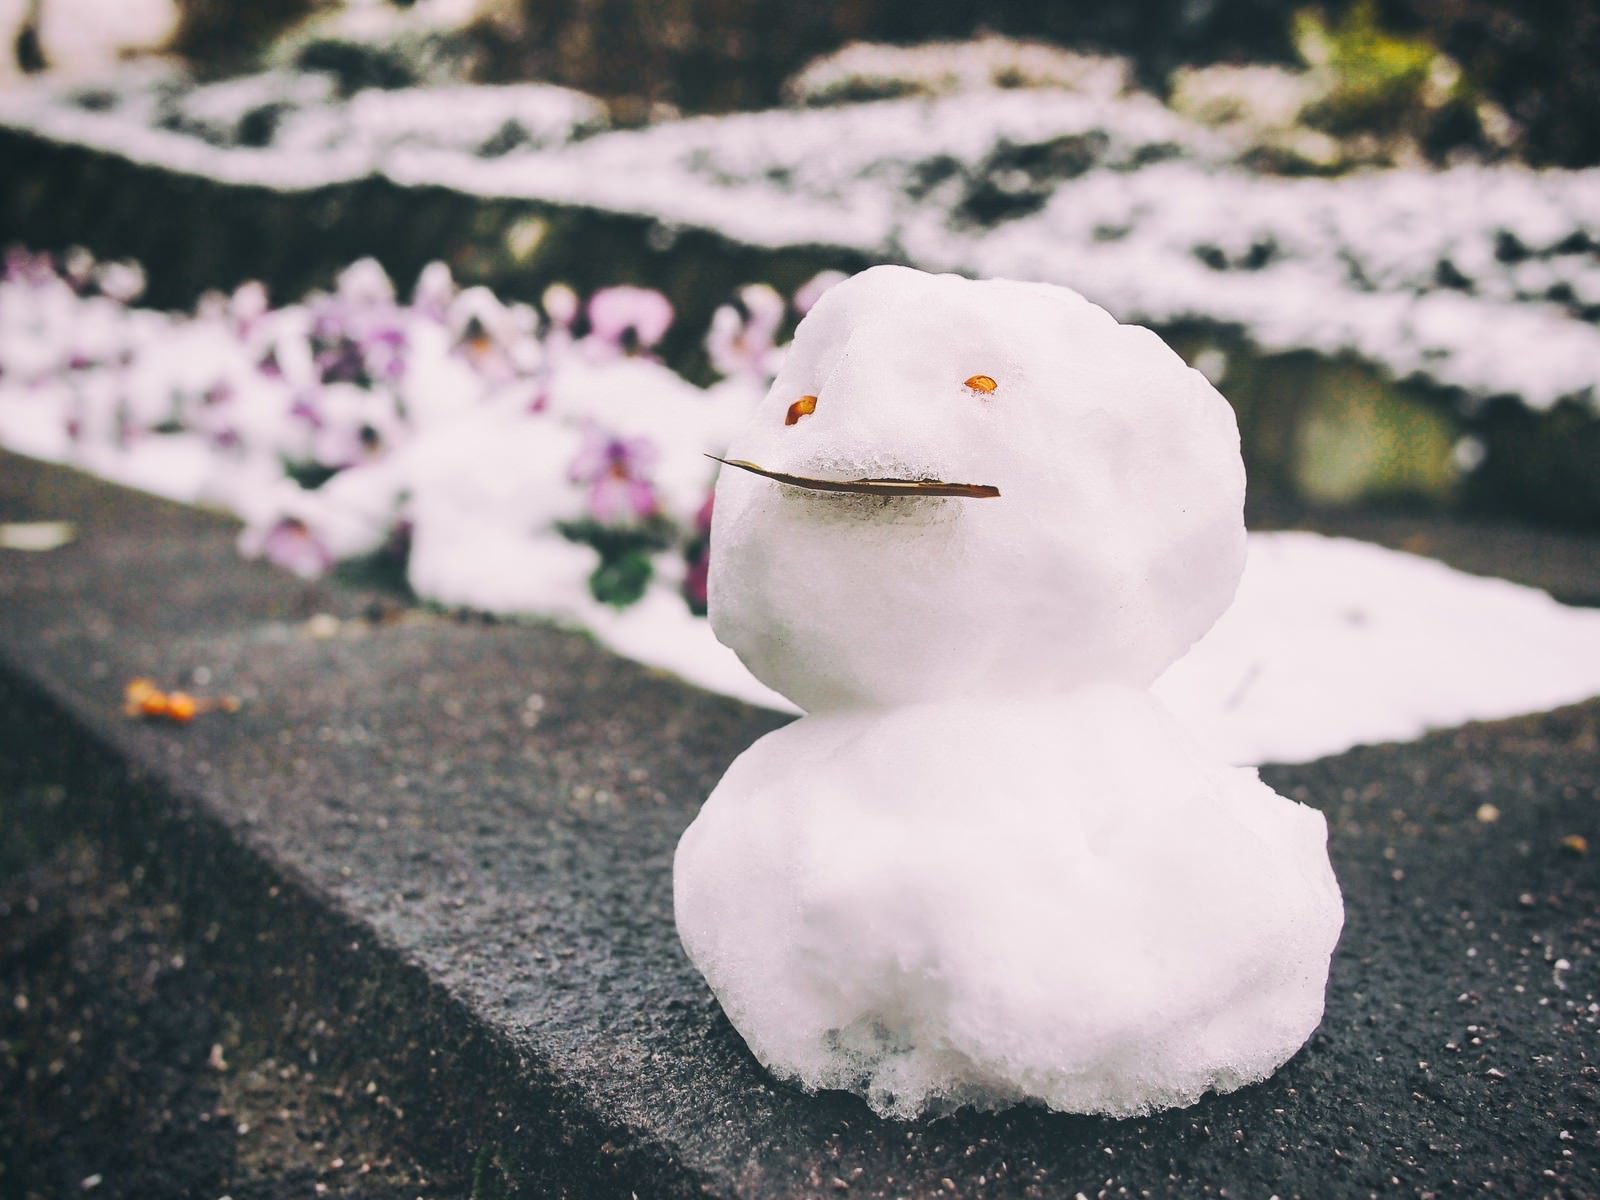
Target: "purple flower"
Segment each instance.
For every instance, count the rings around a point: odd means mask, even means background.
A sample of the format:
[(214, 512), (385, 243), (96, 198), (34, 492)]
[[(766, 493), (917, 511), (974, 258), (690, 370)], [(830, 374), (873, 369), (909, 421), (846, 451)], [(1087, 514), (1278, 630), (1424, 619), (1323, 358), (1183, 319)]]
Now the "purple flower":
[(323, 312), (314, 319), (313, 342), (316, 348), (315, 364), (322, 381), (329, 383), (361, 383), (381, 381), (393, 382), (403, 377), (406, 371), (409, 340), (405, 329), (394, 320), (363, 315), (362, 319), (347, 322), (342, 319), (350, 314)]
[(396, 381), (405, 375), (409, 342), (406, 330), (395, 320), (378, 320), (369, 325), (360, 332), (357, 343), (368, 376), (376, 380)]
[(628, 355), (646, 353), (660, 342), (673, 320), (673, 309), (667, 298), (655, 290), (631, 286), (620, 286), (600, 290), (591, 297), (588, 312), (591, 329), (590, 344), (605, 357), (619, 354)]
[(323, 416), (316, 404), (314, 397), (303, 395), (293, 401), (288, 411), (288, 415), (291, 419), (303, 422), (313, 430), (319, 430), (324, 427), (325, 423)]
[(240, 549), (249, 557), (260, 557), (305, 579), (315, 578), (326, 572), (334, 563), (334, 557), (324, 543), (303, 519), (293, 516), (282, 516), (263, 530), (247, 531), (241, 539)]
[(585, 439), (569, 470), (569, 480), (587, 487), (587, 503), (590, 516), (602, 524), (623, 524), (652, 517), (659, 512), (659, 502), (649, 477), (659, 459), (659, 449), (647, 438), (617, 438), (592, 425), (585, 433)]
[(358, 344), (348, 338), (339, 338), (323, 345), (317, 352), (316, 365), (322, 380), (329, 383), (359, 383), (367, 380), (365, 359)]
[(395, 305), (392, 285), (374, 260), (362, 260), (341, 274), (336, 294), (319, 296), (310, 302), (310, 340), (316, 368), (323, 383), (395, 382), (405, 375), (408, 363), (409, 337), (406, 328), (407, 313)]
[(44, 285), (58, 278), (50, 255), (44, 252), (34, 253), (20, 246), (14, 245), (7, 247), (4, 256), (4, 279), (8, 282), (23, 283), (35, 287)]

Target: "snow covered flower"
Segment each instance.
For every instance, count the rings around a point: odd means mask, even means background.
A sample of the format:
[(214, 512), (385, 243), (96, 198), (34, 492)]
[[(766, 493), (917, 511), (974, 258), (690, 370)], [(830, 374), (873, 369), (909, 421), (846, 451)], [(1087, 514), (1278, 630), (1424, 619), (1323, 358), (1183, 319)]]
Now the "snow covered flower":
[(393, 382), (405, 375), (409, 342), (407, 330), (396, 319), (386, 319), (373, 322), (359, 332), (357, 345), (369, 379)]
[(395, 383), (404, 376), (409, 364), (409, 313), (396, 304), (393, 285), (375, 260), (364, 259), (341, 272), (334, 294), (318, 296), (308, 303), (309, 319), (308, 333), (320, 377), (324, 382), (359, 383), (380, 382)]
[(451, 305), (448, 321), (454, 340), (454, 353), (468, 363), (485, 380), (496, 385), (533, 373), (540, 364), (542, 352), (537, 336), (537, 315), (528, 306), (503, 304), (488, 288), (474, 287), (461, 292)]
[(61, 260), (61, 275), (75, 291), (81, 295), (87, 292), (93, 279), (96, 264), (93, 255), (83, 247), (76, 246), (67, 250)]
[(336, 282), (336, 296), (344, 305), (354, 308), (392, 308), (396, 301), (394, 285), (376, 259), (369, 257), (357, 261), (340, 273)]
[(232, 329), (241, 338), (249, 337), (270, 310), (270, 299), (265, 285), (258, 281), (250, 280), (240, 285), (226, 301), (227, 318)]
[(588, 309), (591, 332), (586, 344), (593, 354), (601, 358), (648, 353), (663, 339), (674, 318), (672, 305), (663, 294), (652, 289), (630, 286), (618, 286), (600, 290), (591, 297)]
[(334, 470), (341, 470), (376, 458), (392, 447), (404, 436), (405, 430), (392, 395), (383, 389), (366, 389), (345, 382), (326, 386), (314, 395), (305, 395), (296, 400), (289, 411), (311, 430), (311, 455), (317, 465)]
[(421, 273), (413, 290), (411, 306), (413, 311), (429, 320), (441, 324), (445, 323), (451, 305), (457, 294), (457, 289), (448, 265), (440, 260), (428, 264)]
[(722, 305), (714, 313), (705, 346), (711, 366), (724, 377), (742, 376), (770, 380), (776, 373), (781, 355), (775, 344), (776, 335), (784, 315), (785, 303), (777, 291), (765, 284), (753, 284), (740, 289), (737, 305)]
[(240, 536), (239, 546), (241, 553), (250, 558), (262, 558), (305, 579), (317, 578), (331, 568), (335, 560), (324, 541), (303, 518), (295, 516), (282, 516), (260, 527), (247, 527)]
[(398, 309), (354, 306), (339, 296), (321, 298), (312, 308), (311, 341), (320, 378), (329, 383), (395, 382), (405, 374), (409, 344), (408, 334)]
[(660, 513), (660, 506), (651, 477), (660, 457), (659, 450), (649, 438), (618, 438), (592, 423), (585, 432), (583, 443), (569, 469), (569, 480), (587, 488), (586, 502), (589, 516), (602, 525), (628, 524), (648, 519)]
[(251, 357), (258, 372), (269, 379), (282, 381), (297, 388), (312, 389), (320, 378), (311, 341), (304, 330), (289, 328), (281, 323), (275, 323), (275, 327), (254, 340), (254, 348)]
[(543, 335), (541, 346), (547, 369), (566, 358), (568, 352), (575, 342), (573, 328), (581, 310), (581, 303), (576, 293), (568, 285), (557, 283), (547, 288), (539, 301), (547, 323)]
[(574, 290), (565, 284), (557, 283), (547, 288), (541, 298), (541, 305), (553, 329), (569, 330), (576, 320), (580, 309), (580, 301)]
[(146, 284), (146, 275), (142, 267), (137, 262), (109, 262), (99, 266), (95, 273), (95, 283), (100, 293), (109, 299), (123, 305), (131, 304), (143, 294)]

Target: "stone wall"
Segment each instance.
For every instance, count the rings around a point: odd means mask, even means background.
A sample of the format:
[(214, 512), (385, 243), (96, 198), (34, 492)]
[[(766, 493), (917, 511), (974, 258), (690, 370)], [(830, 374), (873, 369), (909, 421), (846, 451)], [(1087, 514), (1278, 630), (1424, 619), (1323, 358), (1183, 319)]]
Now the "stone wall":
[[(776, 5), (767, 0), (515, 0), (479, 28), (492, 47), (492, 71), (503, 76), (549, 79), (605, 95), (672, 104), (691, 111), (760, 107), (778, 102), (781, 82), (811, 59), (857, 39), (900, 42), (963, 37), (985, 30), (1128, 55), (1143, 83), (1161, 89), (1171, 68), (1184, 63), (1292, 60), (1291, 19), (1300, 8), (1347, 9), (1348, 0), (1317, 5), (1298, 0), (1057, 0), (846, 0), (824, 5)], [(1528, 159), (1539, 164), (1578, 166), (1600, 161), (1600, 9), (1589, 0), (1555, 0), (1536, 6), (1512, 0), (1384, 0), (1379, 6), (1385, 26), (1427, 35), (1465, 66), (1469, 78), (1525, 128)]]
[(1235, 58), (1290, 58), (1289, 17), (1295, 6), (1285, 0), (1148, 0), (1032, 3), (1027, 0), (849, 0), (823, 5), (778, 5), (765, 0), (518, 0), (510, 13), (482, 26), (496, 45), (495, 70), (506, 75), (549, 79), (606, 95), (628, 93), (693, 110), (721, 110), (777, 104), (782, 81), (815, 57), (858, 39), (904, 43), (967, 36), (985, 30), (1131, 55), (1148, 81), (1159, 82), (1177, 63)]

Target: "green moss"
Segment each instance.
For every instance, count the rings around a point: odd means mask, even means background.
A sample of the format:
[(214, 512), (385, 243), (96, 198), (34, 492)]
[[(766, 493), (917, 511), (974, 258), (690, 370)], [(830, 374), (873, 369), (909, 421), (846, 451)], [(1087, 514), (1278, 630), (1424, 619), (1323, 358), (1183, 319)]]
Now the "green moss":
[(1252, 493), (1336, 506), (1401, 499), (1445, 506), (1455, 500), (1460, 478), (1453, 451), (1461, 431), (1447, 395), (1396, 383), (1372, 367), (1348, 360), (1330, 360), (1309, 353), (1263, 354), (1237, 336), (1213, 329), (1193, 327), (1165, 332), (1176, 349), (1190, 362), (1206, 362), (1214, 374), (1221, 371), (1220, 389), (1235, 409)]
[(1359, 0), (1334, 24), (1313, 10), (1303, 10), (1294, 17), (1294, 40), (1302, 56), (1311, 67), (1325, 71), (1330, 78), (1329, 91), (1302, 114), (1307, 123), (1339, 135), (1364, 130), (1392, 130), (1402, 126), (1408, 115), (1424, 107), (1425, 92), (1439, 54), (1427, 41), (1392, 35), (1379, 26), (1374, 0)]
[(1345, 504), (1375, 497), (1406, 497), (1437, 501), (1448, 499), (1456, 482), (1457, 470), (1451, 454), (1457, 437), (1453, 423), (1437, 406), (1414, 399), (1367, 367), (1351, 363), (1324, 363), (1319, 387), (1307, 397), (1297, 429), (1294, 470), (1298, 493), (1315, 502)]

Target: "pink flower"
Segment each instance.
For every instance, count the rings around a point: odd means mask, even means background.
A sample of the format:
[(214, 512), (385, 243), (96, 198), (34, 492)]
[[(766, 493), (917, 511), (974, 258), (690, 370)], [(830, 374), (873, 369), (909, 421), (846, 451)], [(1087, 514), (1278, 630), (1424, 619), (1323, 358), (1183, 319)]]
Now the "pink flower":
[(305, 579), (315, 578), (325, 573), (334, 563), (334, 557), (324, 543), (303, 519), (293, 516), (282, 516), (265, 529), (247, 530), (241, 538), (240, 549), (247, 557), (260, 557)]
[(37, 287), (58, 279), (52, 257), (46, 252), (33, 253), (20, 246), (12, 245), (5, 250), (3, 276), (6, 281), (22, 283)]
[(258, 281), (251, 280), (240, 285), (226, 302), (228, 316), (236, 333), (242, 337), (248, 337), (270, 310), (270, 299), (265, 285)]
[(590, 516), (602, 524), (622, 524), (651, 517), (659, 513), (659, 503), (649, 476), (659, 459), (659, 449), (647, 438), (617, 438), (592, 425), (586, 432), (584, 441), (569, 470), (569, 480), (587, 487), (587, 503)]
[(753, 284), (740, 289), (737, 305), (723, 305), (715, 311), (705, 345), (712, 368), (725, 376), (746, 376), (769, 379), (776, 374), (779, 358), (775, 345), (776, 334), (784, 315), (784, 301), (775, 290), (765, 284)]
[(631, 286), (618, 286), (597, 291), (590, 300), (588, 311), (591, 329), (590, 343), (604, 355), (624, 354), (629, 355), (647, 352), (660, 342), (673, 320), (673, 309), (667, 298), (655, 290)]

